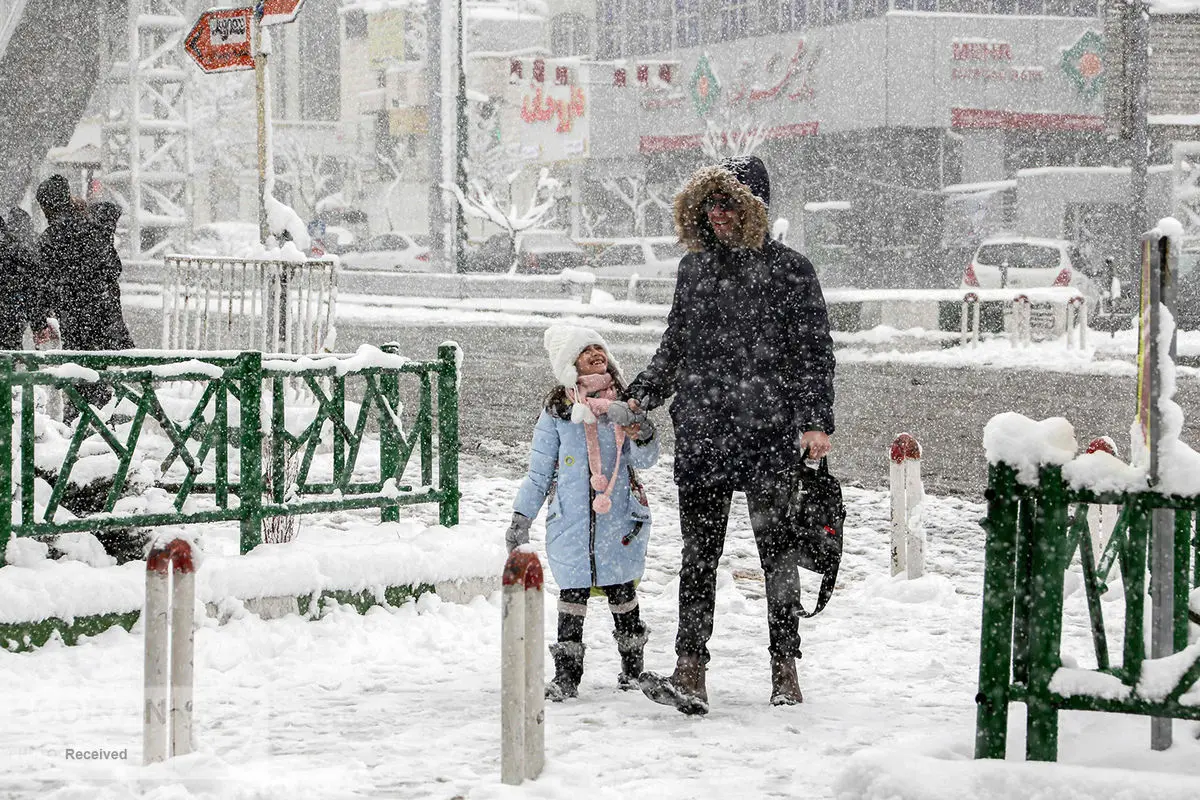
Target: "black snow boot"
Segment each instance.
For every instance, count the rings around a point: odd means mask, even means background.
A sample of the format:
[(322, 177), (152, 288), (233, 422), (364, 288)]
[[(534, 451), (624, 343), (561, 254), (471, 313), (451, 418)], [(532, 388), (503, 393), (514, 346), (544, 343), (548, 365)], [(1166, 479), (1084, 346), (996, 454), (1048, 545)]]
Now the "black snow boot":
[(582, 677), (585, 646), (582, 642), (569, 642), (550, 644), (550, 649), (555, 665), (555, 676), (545, 687), (545, 698), (555, 702), (560, 702), (568, 698), (578, 697), (578, 686)]
[(614, 636), (621, 659), (621, 672), (617, 677), (618, 687), (622, 690), (630, 690), (639, 688), (638, 678), (644, 670), (644, 648), (648, 638), (648, 630), (644, 627), (640, 632), (626, 633), (614, 631)]

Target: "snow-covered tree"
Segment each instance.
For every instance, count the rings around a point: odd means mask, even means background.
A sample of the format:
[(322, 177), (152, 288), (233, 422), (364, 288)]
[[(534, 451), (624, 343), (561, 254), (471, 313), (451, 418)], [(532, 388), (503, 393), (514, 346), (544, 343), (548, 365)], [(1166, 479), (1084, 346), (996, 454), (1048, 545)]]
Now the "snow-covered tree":
[(646, 236), (646, 219), (648, 210), (656, 207), (670, 214), (671, 204), (662, 186), (651, 183), (644, 175), (636, 174), (617, 178), (609, 178), (602, 180), (601, 185), (608, 193), (620, 201), (629, 212), (632, 223), (632, 236)]
[[(491, 223), (506, 232), (514, 246), (517, 233), (539, 227), (551, 220), (555, 204), (561, 191), (561, 183), (550, 176), (548, 168), (542, 168), (527, 206), (522, 210), (513, 202), (506, 203), (497, 197), (496, 186), (478, 178), (468, 177), (466, 191), (453, 184), (443, 184), (441, 188), (453, 194), (465, 215)], [(512, 185), (520, 174), (519, 170), (509, 174), (505, 179), (508, 197), (512, 196)], [(512, 269), (516, 267), (515, 260)]]
[(273, 145), (277, 183), (289, 190), (292, 204), (302, 214), (312, 217), (319, 201), (342, 188), (342, 168), (334, 154), (330, 153), (327, 139), (296, 128), (281, 128), (276, 127), (276, 140)]

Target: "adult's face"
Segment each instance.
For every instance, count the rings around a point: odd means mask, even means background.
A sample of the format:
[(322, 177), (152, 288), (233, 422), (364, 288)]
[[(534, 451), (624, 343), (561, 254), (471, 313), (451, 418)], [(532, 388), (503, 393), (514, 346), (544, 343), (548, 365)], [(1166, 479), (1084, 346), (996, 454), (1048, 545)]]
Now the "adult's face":
[(725, 244), (732, 244), (740, 238), (742, 224), (741, 213), (737, 203), (728, 195), (721, 193), (715, 193), (706, 198), (704, 205), (704, 209), (709, 223), (718, 240)]

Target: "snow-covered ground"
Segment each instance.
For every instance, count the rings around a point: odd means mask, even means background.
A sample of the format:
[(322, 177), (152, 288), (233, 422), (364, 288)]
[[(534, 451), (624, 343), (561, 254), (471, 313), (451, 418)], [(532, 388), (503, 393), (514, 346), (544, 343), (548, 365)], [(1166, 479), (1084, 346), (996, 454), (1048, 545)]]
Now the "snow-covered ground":
[[(615, 687), (618, 662), (604, 601), (594, 599), (586, 629), (587, 665), (579, 699), (546, 706), (547, 768), (540, 779), (514, 788), (499, 784), (499, 597), (453, 605), (430, 596), (396, 609), (334, 610), (316, 622), (293, 617), (266, 622), (231, 607), (231, 622), (204, 621), (196, 636), (196, 754), (141, 768), (142, 629), (110, 631), (76, 646), (51, 645), (25, 655), (0, 652), (0, 705), (7, 710), (0, 738), (0, 796), (66, 798), (629, 798), (1111, 798), (1194, 798), (1200, 795), (1200, 744), (1195, 723), (1175, 723), (1176, 747), (1162, 754), (1150, 751), (1147, 719), (1103, 714), (1063, 713), (1059, 765), (1023, 764), (1023, 706), (1013, 706), (1008, 763), (972, 762), (983, 554), (982, 506), (950, 498), (928, 497), (925, 516), (929, 537), (926, 577), (909, 582), (888, 577), (888, 497), (848, 487), (846, 551), (837, 593), (824, 613), (803, 623), (805, 655), (799, 669), (807, 702), (791, 709), (770, 707), (763, 586), (742, 498), (736, 498), (722, 567), (709, 678), (712, 712), (705, 718), (688, 718)], [(664, 671), (672, 665), (680, 533), (669, 459), (645, 474), (656, 522), (640, 596), (651, 633), (647, 666)], [(523, 449), (492, 443), (462, 462), (463, 527), (492, 529), (500, 542), (526, 455)], [(1079, 580), (1069, 579), (1066, 647), (1086, 667), (1091, 645)], [(337, 544), (390, 535), (366, 515), (313, 520)], [(123, 750), (126, 758), (106, 761), (68, 761), (67, 750)], [(399, 529), (434, 525), (436, 509), (406, 509)], [(547, 631), (553, 631), (554, 601), (547, 598)], [(540, 548), (544, 531), (539, 518), (532, 537)]]

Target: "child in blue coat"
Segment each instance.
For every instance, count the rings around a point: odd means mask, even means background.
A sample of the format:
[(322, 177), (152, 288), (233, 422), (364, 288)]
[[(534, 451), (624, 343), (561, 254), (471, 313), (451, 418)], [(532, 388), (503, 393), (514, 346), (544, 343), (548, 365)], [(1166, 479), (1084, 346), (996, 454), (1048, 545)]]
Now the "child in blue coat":
[(620, 398), (625, 386), (617, 363), (598, 332), (581, 326), (556, 325), (545, 331), (544, 341), (558, 385), (549, 393), (534, 430), (529, 471), (515, 498), (513, 520), (505, 539), (510, 550), (528, 542), (529, 527), (547, 498), (546, 547), (550, 569), (559, 587), (557, 643), (550, 646), (556, 674), (546, 688), (546, 698), (556, 701), (576, 696), (583, 669), (583, 626), (592, 587), (599, 587), (606, 596), (615, 624), (614, 636), (621, 658), (620, 689), (636, 689), (648, 632), (640, 617), (635, 582), (642, 576), (651, 521), (649, 507), (633, 469), (654, 465), (659, 450), (653, 427), (644, 414), (634, 415)]

